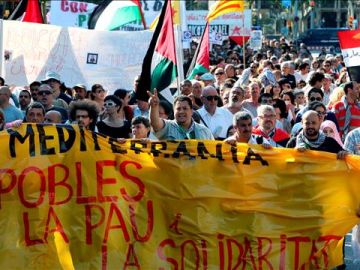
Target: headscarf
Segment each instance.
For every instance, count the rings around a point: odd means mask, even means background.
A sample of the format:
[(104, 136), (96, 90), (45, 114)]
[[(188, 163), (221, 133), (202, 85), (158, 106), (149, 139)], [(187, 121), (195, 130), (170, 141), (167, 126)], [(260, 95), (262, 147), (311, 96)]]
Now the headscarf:
[(315, 149), (320, 147), (324, 142), (326, 138), (325, 134), (321, 131), (319, 130), (318, 138), (315, 140), (310, 140), (305, 136), (304, 131), (305, 130), (301, 130), (299, 134), (297, 135), (296, 140), (296, 147), (301, 148), (307, 148), (305, 149), (315, 148)]
[(326, 120), (321, 124), (320, 129), (322, 131), (324, 131), (325, 127), (326, 129), (327, 127), (332, 129), (334, 133), (333, 138), (334, 139), (336, 140), (341, 147), (343, 147), (343, 142), (342, 142), (338, 131), (336, 126), (334, 122), (329, 120)]

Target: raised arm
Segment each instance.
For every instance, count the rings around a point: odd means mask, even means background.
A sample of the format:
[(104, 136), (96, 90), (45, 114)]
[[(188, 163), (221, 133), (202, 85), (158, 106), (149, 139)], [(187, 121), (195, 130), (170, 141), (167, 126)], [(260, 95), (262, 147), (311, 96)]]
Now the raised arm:
[(154, 94), (153, 94), (149, 91), (147, 91), (147, 92), (150, 97), (149, 101), (150, 107), (150, 123), (155, 133), (156, 132), (160, 130), (164, 127), (164, 122), (159, 116), (159, 99), (158, 94), (156, 89), (154, 89)]

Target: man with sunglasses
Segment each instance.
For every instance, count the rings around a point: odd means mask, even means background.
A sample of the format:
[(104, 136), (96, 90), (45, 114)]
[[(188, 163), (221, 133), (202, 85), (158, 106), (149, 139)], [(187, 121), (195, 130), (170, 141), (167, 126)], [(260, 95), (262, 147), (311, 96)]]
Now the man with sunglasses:
[(200, 116), (200, 123), (204, 125), (210, 129), (215, 139), (222, 140), (227, 137), (227, 132), (228, 128), (232, 125), (232, 118), (233, 116), (230, 111), (224, 108), (218, 107), (218, 103), (220, 99), (216, 89), (212, 86), (208, 86), (203, 89), (202, 94), (201, 100), (204, 106), (197, 111)]
[(58, 111), (62, 116), (62, 121), (65, 122), (68, 118), (68, 114), (67, 110), (63, 109), (64, 108), (58, 107), (53, 105), (54, 99), (54, 95), (53, 97), (54, 91), (48, 84), (42, 84), (41, 86), (40, 84), (38, 95), (38, 100), (44, 107), (46, 112), (53, 110)]

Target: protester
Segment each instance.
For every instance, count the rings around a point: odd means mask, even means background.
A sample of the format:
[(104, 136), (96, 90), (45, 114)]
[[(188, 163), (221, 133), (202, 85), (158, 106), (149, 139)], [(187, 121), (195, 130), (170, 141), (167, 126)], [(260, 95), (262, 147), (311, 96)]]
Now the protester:
[(98, 105), (94, 102), (89, 100), (81, 100), (79, 101), (75, 101), (70, 104), (69, 109), (69, 116), (72, 124), (76, 124), (80, 126), (82, 128), (87, 129), (93, 131), (95, 131), (96, 123), (99, 113)]
[(13, 105), (11, 104), (10, 103), (11, 92), (8, 86), (1, 86), (0, 89), (0, 108), (3, 112), (5, 117), (5, 123), (9, 123), (14, 121), (17, 120), (22, 120), (23, 118), (23, 113)]
[(152, 95), (149, 91), (148, 93), (150, 97), (149, 101), (150, 107), (150, 122), (153, 129), (157, 138), (161, 140), (162, 139), (172, 140), (181, 139), (214, 139), (214, 138), (210, 130), (204, 126), (197, 123), (192, 120), (192, 102), (190, 98), (186, 96), (179, 96), (175, 98), (174, 103), (174, 120), (164, 120), (159, 117), (159, 102), (160, 102), (157, 91), (155, 89)]

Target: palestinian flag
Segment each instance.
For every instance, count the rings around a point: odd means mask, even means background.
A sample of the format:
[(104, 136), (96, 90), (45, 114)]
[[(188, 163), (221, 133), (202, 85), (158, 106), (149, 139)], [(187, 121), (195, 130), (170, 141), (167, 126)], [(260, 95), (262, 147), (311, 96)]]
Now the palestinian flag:
[(42, 18), (41, 8), (39, 0), (21, 0), (14, 11), (13, 12), (9, 17), (8, 19), (11, 20), (20, 20), (24, 22), (40, 23), (44, 23), (43, 16)]
[(118, 1), (107, 0), (103, 0), (94, 10), (90, 16), (88, 22), (88, 29), (105, 30), (111, 31), (116, 30), (142, 30), (146, 28), (144, 17), (142, 13), (141, 8), (140, 0)]
[(197, 75), (201, 75), (205, 73), (209, 72), (210, 61), (209, 56), (209, 46), (210, 48), (209, 39), (209, 23), (206, 23), (206, 25), (199, 44), (198, 45), (195, 54), (191, 63), (189, 69), (187, 76), (187, 79), (191, 80)]
[(339, 31), (338, 33), (339, 41), (344, 61), (346, 67), (351, 80), (355, 81), (360, 82), (360, 30), (348, 30), (344, 31)]
[(144, 59), (137, 92), (136, 93), (137, 99), (147, 101), (149, 98), (147, 91), (153, 92), (154, 88), (165, 98), (170, 101), (172, 96), (168, 87), (177, 76), (175, 46), (171, 2), (170, 0), (165, 0), (160, 16), (147, 52)]

